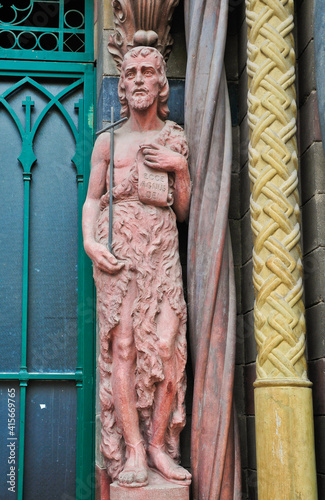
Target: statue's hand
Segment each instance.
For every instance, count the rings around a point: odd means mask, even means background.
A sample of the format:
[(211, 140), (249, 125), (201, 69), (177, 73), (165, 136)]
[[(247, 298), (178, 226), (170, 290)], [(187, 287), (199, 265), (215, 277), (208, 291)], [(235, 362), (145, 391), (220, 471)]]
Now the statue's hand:
[(105, 246), (101, 244), (96, 242), (92, 242), (91, 244), (85, 244), (85, 250), (87, 254), (93, 262), (100, 270), (109, 274), (115, 274), (121, 270), (125, 265), (123, 262), (119, 262), (114, 256), (114, 255), (109, 252)]
[(156, 143), (152, 143), (148, 144), (144, 144), (140, 146), (142, 152), (144, 156), (144, 163), (145, 165), (154, 169), (169, 172), (173, 172), (178, 173), (187, 168), (187, 164), (186, 160), (183, 155), (173, 151), (166, 147)]

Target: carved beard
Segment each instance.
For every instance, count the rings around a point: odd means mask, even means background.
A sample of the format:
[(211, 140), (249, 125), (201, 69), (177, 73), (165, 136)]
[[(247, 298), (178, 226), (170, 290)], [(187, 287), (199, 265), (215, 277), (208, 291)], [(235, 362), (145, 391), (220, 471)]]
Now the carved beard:
[(151, 93), (149, 93), (144, 95), (142, 94), (134, 94), (130, 97), (129, 102), (130, 107), (135, 110), (140, 111), (148, 109), (155, 101), (157, 97), (157, 96)]

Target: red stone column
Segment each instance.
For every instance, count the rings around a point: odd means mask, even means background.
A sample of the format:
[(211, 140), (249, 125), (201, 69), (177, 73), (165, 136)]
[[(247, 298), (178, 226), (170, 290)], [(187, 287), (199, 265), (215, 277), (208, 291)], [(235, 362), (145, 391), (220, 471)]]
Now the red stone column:
[(240, 460), (238, 435), (233, 406), (233, 388), (235, 357), (236, 313), (233, 261), (228, 225), (228, 216), (232, 155), (231, 120), (227, 86), (223, 63), (227, 26), (228, 0), (186, 0), (185, 5), (185, 20), (187, 36), (188, 62), (186, 79), (185, 114), (185, 127), (190, 149), (190, 166), (193, 185), (189, 229), (188, 266), (188, 290), (190, 341), (195, 374), (192, 426), (192, 454), (193, 496), (195, 500), (212, 499), (241, 499)]

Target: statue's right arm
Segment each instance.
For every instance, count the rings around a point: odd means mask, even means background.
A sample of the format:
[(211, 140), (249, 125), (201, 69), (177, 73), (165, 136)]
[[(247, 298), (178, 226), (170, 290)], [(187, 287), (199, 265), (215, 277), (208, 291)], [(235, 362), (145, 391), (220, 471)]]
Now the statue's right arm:
[(97, 267), (101, 270), (110, 274), (115, 274), (125, 265), (118, 261), (108, 250), (105, 246), (95, 240), (95, 225), (100, 213), (100, 198), (106, 191), (106, 186), (110, 154), (110, 141), (109, 134), (102, 134), (97, 140), (94, 147), (91, 162), (91, 170), (87, 195), (83, 208), (82, 223), (84, 246), (86, 253)]

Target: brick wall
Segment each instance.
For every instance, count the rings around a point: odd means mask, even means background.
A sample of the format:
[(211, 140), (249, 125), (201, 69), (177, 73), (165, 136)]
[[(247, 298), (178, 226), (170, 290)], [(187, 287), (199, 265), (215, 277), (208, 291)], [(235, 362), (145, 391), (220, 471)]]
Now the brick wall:
[(253, 383), (255, 379), (255, 370), (256, 348), (253, 320), (254, 292), (252, 280), (252, 250), (253, 244), (250, 223), (250, 183), (248, 173), (248, 149), (249, 131), (247, 121), (247, 73), (246, 69), (247, 53), (247, 29), (245, 17), (245, 1), (229, 1), (229, 16), (227, 42), (225, 58), (229, 91), (232, 110), (233, 130), (233, 167), (229, 219), (234, 257), (237, 297), (237, 341), (235, 379), (235, 400), (239, 426), (241, 450), (243, 499), (254, 500), (257, 496), (256, 455), (255, 450), (255, 427)]
[(317, 96), (315, 78), (315, 70), (313, 26), (314, 0), (299, 0), (296, 5), (296, 47), (298, 82), (298, 91), (297, 98), (298, 108), (300, 175), (300, 179), (303, 239), (306, 318), (307, 326), (307, 348), (308, 370), (309, 377), (313, 384), (316, 462), (318, 482), (318, 494), (320, 499), (325, 498), (325, 161), (321, 136), (317, 104)]

